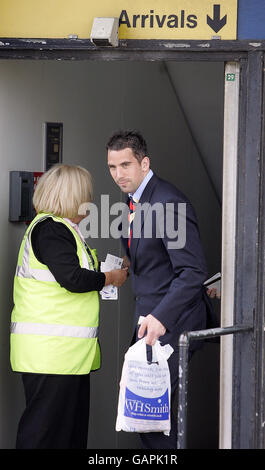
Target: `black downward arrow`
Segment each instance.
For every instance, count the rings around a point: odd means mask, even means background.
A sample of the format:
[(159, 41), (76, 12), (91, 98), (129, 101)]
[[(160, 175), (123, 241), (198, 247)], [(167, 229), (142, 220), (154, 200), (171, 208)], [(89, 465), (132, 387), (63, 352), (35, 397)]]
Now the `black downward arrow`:
[(222, 29), (225, 24), (226, 24), (227, 20), (227, 15), (225, 15), (221, 20), (220, 15), (220, 5), (216, 5), (216, 3), (213, 8), (213, 18), (210, 18), (208, 14), (207, 17), (207, 24), (216, 32), (214, 33), (218, 33), (220, 29)]

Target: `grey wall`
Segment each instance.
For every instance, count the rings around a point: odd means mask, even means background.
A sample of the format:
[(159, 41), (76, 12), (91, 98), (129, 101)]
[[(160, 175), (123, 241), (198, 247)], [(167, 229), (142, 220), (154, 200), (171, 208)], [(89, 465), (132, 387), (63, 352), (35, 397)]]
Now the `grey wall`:
[[(9, 192), (8, 175), (10, 170), (42, 171), (42, 123), (46, 121), (59, 121), (64, 123), (63, 159), (65, 163), (79, 164), (90, 170), (94, 178), (95, 201), (99, 206), (101, 194), (110, 194), (111, 203), (121, 199), (121, 194), (111, 181), (106, 164), (105, 143), (110, 133), (119, 127), (134, 127), (140, 129), (147, 139), (153, 169), (158, 173), (178, 186), (190, 199), (196, 209), (202, 238), (207, 258), (210, 276), (220, 269), (221, 226), (219, 205), (200, 156), (205, 151), (195, 139), (194, 123), (187, 124), (186, 113), (191, 109), (189, 100), (183, 99), (181, 106), (176, 97), (177, 81), (185, 65), (180, 63), (174, 72), (170, 65), (171, 82), (163, 64), (157, 63), (125, 63), (0, 61), (0, 158), (1, 166), (0, 183), (1, 210), (0, 281), (1, 296), (0, 337), (1, 350), (0, 361), (0, 448), (14, 448), (17, 423), (24, 406), (23, 392), (19, 376), (9, 370), (9, 324), (12, 305), (12, 285), (19, 245), (25, 229), (24, 224), (12, 224), (8, 222), (8, 196)], [(130, 341), (134, 303), (129, 283), (121, 289), (119, 302), (101, 302), (101, 314), (100, 340), (102, 353), (102, 366), (100, 370), (92, 374), (91, 412), (89, 448), (138, 448), (138, 438), (133, 434), (114, 432), (119, 379), (124, 355)], [(208, 384), (202, 384), (200, 370), (212, 370), (216, 363), (217, 351), (215, 346), (209, 345), (199, 355), (191, 369), (192, 390), (191, 397), (194, 413), (201, 419), (196, 399), (197, 390), (201, 396), (207, 395)], [(88, 242), (98, 249), (100, 258), (104, 258), (107, 253), (122, 254), (118, 240), (99, 238)], [(214, 104), (217, 97), (215, 117), (217, 127), (222, 119), (222, 85), (221, 80), (211, 85), (211, 99)], [(196, 441), (197, 430), (193, 431), (192, 446), (214, 446), (213, 431), (205, 429), (204, 438)], [(209, 156), (212, 168), (218, 167), (219, 180), (215, 183), (221, 185), (220, 158), (222, 152), (219, 138), (218, 151)], [(213, 75), (220, 77), (222, 66), (213, 64), (211, 70)], [(194, 84), (205, 91), (207, 80), (201, 78), (199, 86), (194, 73)], [(194, 114), (199, 117), (199, 102), (194, 100)], [(206, 64), (197, 64), (199, 72)], [(208, 356), (215, 357), (214, 364)], [(208, 129), (206, 120), (204, 132)], [(215, 422), (212, 426), (216, 431)]]

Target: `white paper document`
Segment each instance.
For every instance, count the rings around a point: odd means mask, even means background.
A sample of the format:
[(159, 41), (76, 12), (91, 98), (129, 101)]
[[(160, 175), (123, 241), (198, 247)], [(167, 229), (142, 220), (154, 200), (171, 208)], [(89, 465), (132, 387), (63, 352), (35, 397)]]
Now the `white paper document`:
[[(121, 269), (123, 263), (123, 259), (119, 257), (109, 254), (108, 253), (104, 262), (101, 262), (101, 272), (108, 272), (115, 269)], [(102, 300), (117, 300), (118, 298), (118, 288), (112, 285), (107, 285), (109, 286), (104, 286), (100, 293)]]

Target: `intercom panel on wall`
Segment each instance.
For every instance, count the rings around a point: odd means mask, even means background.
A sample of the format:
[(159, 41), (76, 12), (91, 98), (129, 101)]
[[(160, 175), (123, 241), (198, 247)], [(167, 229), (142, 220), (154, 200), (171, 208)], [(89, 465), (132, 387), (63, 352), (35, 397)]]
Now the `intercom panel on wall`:
[(49, 122), (45, 122), (43, 126), (44, 132), (43, 136), (44, 150), (43, 168), (45, 172), (50, 169), (54, 164), (61, 163), (62, 161), (63, 134), (63, 124), (61, 123)]
[(9, 222), (29, 222), (34, 218), (35, 214), (35, 210), (33, 206), (32, 200), (35, 187), (39, 178), (43, 173), (41, 172), (15, 171), (10, 171), (9, 182), (10, 183), (9, 190)]

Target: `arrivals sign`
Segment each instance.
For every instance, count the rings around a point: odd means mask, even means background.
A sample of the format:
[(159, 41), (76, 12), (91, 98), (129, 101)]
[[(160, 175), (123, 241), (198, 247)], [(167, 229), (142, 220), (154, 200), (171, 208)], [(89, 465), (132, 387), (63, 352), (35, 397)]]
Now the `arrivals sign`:
[(119, 35), (120, 39), (178, 39), (182, 40), (189, 39), (211, 39), (214, 35), (226, 40), (237, 39), (237, 0), (111, 0), (44, 0), (0, 0), (0, 37), (31, 38), (67, 38), (74, 35), (81, 39), (89, 39), (94, 17), (118, 17), (120, 21)]

